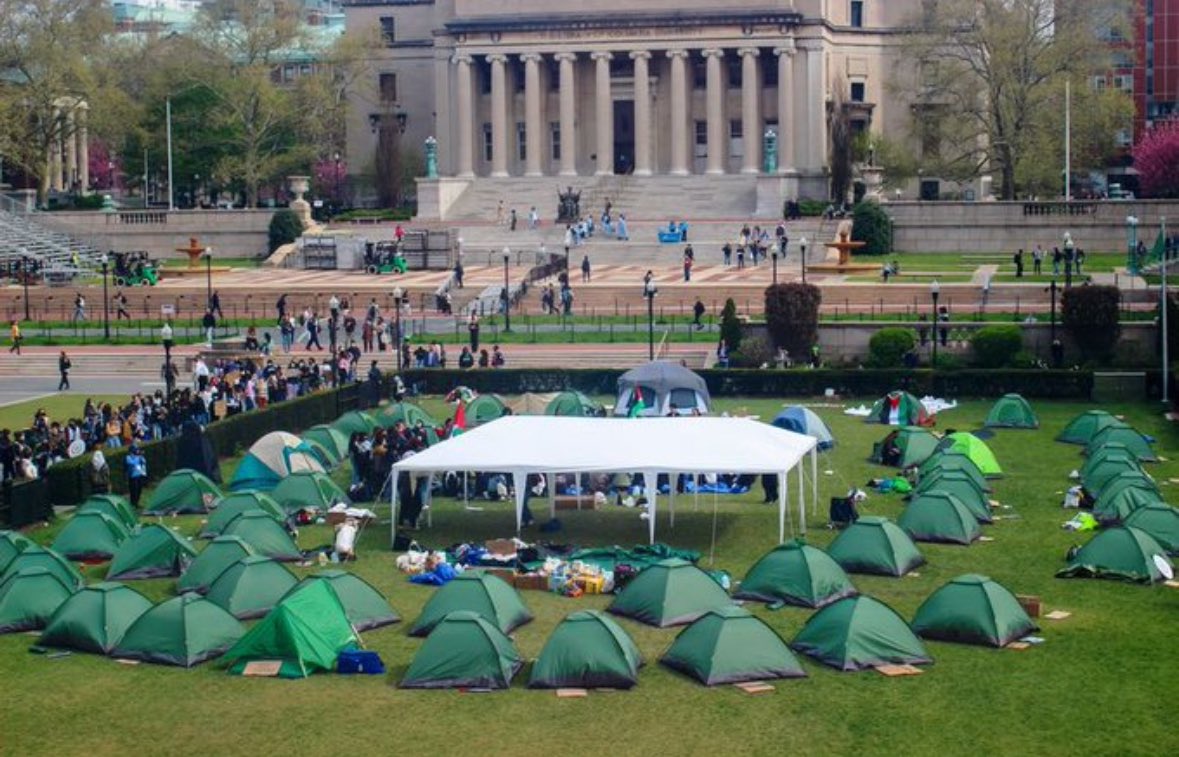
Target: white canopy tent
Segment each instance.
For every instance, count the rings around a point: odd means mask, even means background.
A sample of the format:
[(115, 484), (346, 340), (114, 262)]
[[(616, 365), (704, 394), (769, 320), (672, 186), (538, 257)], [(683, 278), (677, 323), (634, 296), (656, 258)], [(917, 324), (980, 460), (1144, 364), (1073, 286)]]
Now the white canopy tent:
[(813, 512), (818, 498), (816, 439), (749, 419), (718, 417), (682, 417), (627, 419), (544, 416), (505, 416), (396, 463), (393, 467), (392, 504), (394, 533), (397, 525), (397, 477), (400, 473), (430, 475), (450, 471), (511, 473), (516, 494), (517, 533), (521, 525), (528, 473), (550, 474), (579, 473), (642, 472), (647, 486), (649, 539), (654, 543), (656, 516), (656, 483), (658, 474), (736, 473), (777, 475), (779, 480), (779, 541), (785, 540), (790, 470), (798, 467), (798, 512), (800, 529), (805, 532), (803, 459), (809, 454), (811, 462), (811, 499)]

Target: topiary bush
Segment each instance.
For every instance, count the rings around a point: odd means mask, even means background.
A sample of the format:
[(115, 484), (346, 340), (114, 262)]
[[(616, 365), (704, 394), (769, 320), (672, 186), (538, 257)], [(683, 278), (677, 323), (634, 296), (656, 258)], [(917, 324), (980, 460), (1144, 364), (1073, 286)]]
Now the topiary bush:
[(767, 325), (773, 345), (784, 349), (797, 360), (805, 359), (818, 338), (819, 309), (822, 301), (821, 289), (813, 285), (798, 283), (783, 283), (768, 287), (765, 291), (765, 309)]
[(1120, 292), (1117, 287), (1108, 285), (1085, 285), (1066, 289), (1061, 298), (1062, 323), (1073, 338), (1085, 360), (1107, 362), (1117, 343), (1120, 333)]
[(294, 242), (304, 231), (302, 223), (298, 215), (290, 209), (280, 209), (273, 214), (268, 228), (269, 252), (273, 253), (281, 246)]
[(887, 368), (900, 367), (903, 363), (904, 356), (913, 350), (916, 344), (916, 337), (911, 329), (897, 327), (880, 329), (869, 340), (869, 357), (868, 364), (874, 368)]
[(856, 254), (871, 255), (883, 255), (892, 251), (893, 244), (891, 219), (878, 203), (867, 201), (856, 205), (853, 210), (853, 217), (852, 240), (866, 242), (865, 246), (856, 251)]
[(743, 336), (743, 327), (738, 317), (734, 300), (729, 297), (723, 307), (720, 320), (720, 338), (724, 340), (731, 355), (740, 349)]
[(1015, 325), (994, 325), (984, 327), (976, 331), (971, 338), (971, 345), (975, 363), (981, 368), (998, 368), (1011, 366), (1023, 346), (1023, 338), (1022, 329)]
[(730, 363), (733, 368), (759, 368), (773, 363), (774, 358), (774, 350), (770, 343), (764, 336), (755, 335), (742, 340), (740, 349), (730, 354)]

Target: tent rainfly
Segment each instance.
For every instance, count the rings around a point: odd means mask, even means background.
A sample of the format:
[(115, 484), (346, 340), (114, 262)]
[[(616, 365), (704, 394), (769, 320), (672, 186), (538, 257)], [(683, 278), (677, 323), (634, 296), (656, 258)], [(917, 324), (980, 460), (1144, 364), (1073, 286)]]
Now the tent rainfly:
[(638, 668), (643, 664), (642, 656), (631, 637), (611, 618), (598, 610), (582, 610), (570, 614), (553, 631), (532, 668), (529, 688), (602, 688), (629, 689), (637, 683)]
[(24, 551), (33, 545), (34, 543), (17, 531), (3, 530), (0, 534), (0, 573), (6, 571), (10, 563), (14, 560)]
[(272, 490), (286, 475), (301, 471), (324, 472), (324, 469), (310, 444), (291, 434), (275, 430), (258, 439), (250, 448), (238, 466), (230, 485), (230, 490), (235, 492), (249, 490)]
[(189, 668), (223, 654), (246, 633), (242, 624), (225, 610), (193, 593), (185, 593), (154, 606), (141, 615), (128, 629), (112, 652), (114, 657)]
[(707, 686), (758, 680), (806, 677), (805, 673), (785, 642), (771, 627), (744, 608), (731, 606), (707, 612), (682, 631), (660, 661), (664, 665), (692, 677)]
[(668, 361), (654, 361), (629, 370), (618, 379), (618, 391), (614, 411), (615, 416), (641, 415), (662, 417), (672, 412), (688, 415), (695, 411), (706, 414), (711, 412), (711, 399), (706, 383), (702, 377), (679, 364)]
[(213, 507), (213, 503), (223, 495), (215, 483), (199, 472), (189, 469), (179, 469), (172, 472), (157, 485), (144, 511), (153, 515), (206, 513)]
[(1027, 400), (1018, 394), (1006, 394), (995, 402), (988, 414), (983, 426), (990, 427), (1022, 429), (1035, 429), (1039, 427), (1039, 421)]
[(1000, 647), (1038, 629), (1015, 597), (1010, 591), (987, 576), (968, 574), (954, 579), (934, 592), (919, 608), (912, 624), (913, 631), (923, 638), (971, 644)]
[[(516, 496), (517, 531), (521, 526), (527, 474), (642, 472), (646, 481), (656, 482), (659, 474), (730, 472), (779, 476), (779, 542), (785, 541), (788, 497), (788, 476), (809, 454), (812, 510), (818, 497), (816, 439), (748, 419), (719, 417), (684, 417), (629, 419), (540, 416), (508, 416), (445, 441), (394, 464), (393, 476), (434, 474), (449, 471), (503, 471), (512, 474)], [(647, 491), (649, 540), (654, 544), (658, 498), (652, 488)], [(798, 473), (798, 515), (800, 528), (805, 532), (804, 483), (801, 468)], [(396, 517), (398, 486), (389, 486)], [(670, 495), (670, 511), (674, 523), (674, 495)], [(561, 445), (553, 445), (551, 439), (562, 439)]]
[(0, 581), (0, 634), (42, 629), (55, 612), (75, 591), (75, 587), (63, 580), (46, 567), (29, 567), (22, 569)]

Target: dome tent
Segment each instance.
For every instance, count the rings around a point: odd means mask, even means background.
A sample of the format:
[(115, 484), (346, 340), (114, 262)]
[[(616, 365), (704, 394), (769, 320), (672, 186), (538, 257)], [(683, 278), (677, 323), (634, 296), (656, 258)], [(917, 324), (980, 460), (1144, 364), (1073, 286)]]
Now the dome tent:
[(42, 629), (54, 613), (75, 591), (75, 587), (64, 581), (50, 570), (43, 567), (27, 567), (8, 575), (0, 584), (0, 634)]
[(326, 510), (336, 503), (341, 502), (351, 505), (351, 501), (345, 492), (326, 474), (319, 472), (299, 472), (284, 478), (270, 493), (272, 498), (288, 513), (305, 508)]
[(505, 633), (510, 633), (516, 628), (532, 620), (534, 616), (523, 603), (515, 589), (496, 576), (481, 572), (467, 572), (459, 575), (445, 585), (437, 589), (425, 605), (409, 631), (410, 636), (426, 636), (449, 613), (458, 610), (476, 612)]
[(930, 477), (922, 478), (919, 484), (913, 489), (912, 498), (924, 493), (948, 494), (955, 496), (972, 514), (979, 523), (993, 523), (993, 517), (989, 501), (986, 494), (968, 474), (956, 469), (944, 472), (939, 471)]
[(870, 458), (871, 462), (899, 468), (907, 468), (921, 463), (932, 455), (940, 440), (928, 430), (915, 427), (904, 427), (890, 432), (881, 441), (874, 444)]
[(1124, 525), (1138, 529), (1148, 534), (1172, 555), (1179, 554), (1179, 510), (1173, 507), (1161, 503), (1144, 505), (1130, 513), (1124, 521)]
[(153, 515), (207, 513), (212, 507), (214, 502), (222, 496), (222, 492), (211, 480), (202, 474), (190, 469), (178, 469), (159, 482), (143, 512)]
[(1135, 474), (1145, 474), (1135, 456), (1131, 453), (1114, 452), (1102, 456), (1089, 458), (1079, 471), (1080, 479), (1084, 489), (1092, 494), (1099, 493), (1108, 481), (1124, 473)]
[(111, 653), (113, 657), (189, 668), (221, 655), (243, 636), (245, 630), (241, 623), (223, 609), (196, 594), (185, 593), (180, 596), (169, 599), (144, 612), (128, 629)]
[(113, 557), (106, 577), (108, 581), (154, 578), (181, 575), (197, 553), (190, 544), (167, 527), (157, 524), (151, 524), (143, 528), (120, 546), (119, 550)]
[(501, 417), (507, 412), (507, 406), (499, 396), (492, 394), (481, 394), (468, 401), (464, 408), (465, 429), (470, 429), (488, 423)]
[(609, 612), (631, 618), (652, 626), (665, 627), (689, 623), (710, 610), (731, 606), (731, 600), (723, 588), (704, 571), (686, 560), (672, 558), (660, 561), (642, 571), (617, 594), (608, 608)]
[(305, 578), (288, 592), (288, 596), (302, 590), (315, 583), (325, 583), (334, 591), (342, 606), (349, 621), (358, 632), (365, 631), (400, 622), (401, 618), (391, 607), (383, 595), (369, 583), (359, 576), (343, 570), (324, 570)]
[[(697, 411), (702, 414), (711, 413), (711, 399), (706, 383), (702, 377), (677, 363), (666, 361), (653, 361), (629, 370), (620, 376), (617, 383), (617, 397), (613, 413), (618, 416), (638, 415), (663, 417), (673, 412), (680, 414), (689, 415)], [(636, 410), (641, 399), (642, 407)]]
[(825, 451), (832, 449), (835, 445), (835, 440), (830, 430), (824, 421), (810, 408), (799, 406), (792, 406), (784, 409), (771, 421), (772, 425), (793, 432), (813, 437), (817, 440), (819, 451)]
[(257, 510), (248, 510), (239, 514), (226, 525), (222, 533), (223, 536), (237, 536), (250, 545), (256, 553), (279, 561), (290, 562), (302, 560), (303, 554), (289, 534), (270, 514)]
[(121, 640), (125, 632), (141, 615), (152, 607), (152, 603), (140, 593), (122, 583), (104, 582), (85, 587), (66, 600), (57, 610), (47, 624), (38, 642), (40, 646), (60, 647), (107, 655)]
[(800, 540), (777, 546), (757, 561), (749, 570), (734, 594), (735, 598), (775, 603), (779, 602), (813, 608), (819, 608), (844, 597), (858, 593), (843, 569), (825, 552)]
[(401, 688), (458, 688), (507, 689), (515, 675), (523, 666), (523, 660), (511, 641), (502, 631), (480, 614), (469, 611), (454, 611), (446, 615), (433, 629), (414, 657), (400, 684)]
[(121, 544), (129, 538), (129, 533), (122, 523), (99, 511), (89, 511), (76, 513), (59, 532), (53, 543), (53, 548), (68, 559), (82, 561), (96, 561), (109, 560), (116, 552)]
[(94, 511), (102, 512), (120, 522), (130, 531), (138, 525), (138, 518), (128, 500), (120, 495), (108, 494), (93, 494), (79, 506), (75, 514)]
[(898, 426), (932, 426), (935, 421), (934, 417), (927, 412), (921, 401), (911, 394), (903, 391), (892, 391), (875, 402), (864, 422)]
[(373, 416), (366, 412), (357, 410), (353, 410), (342, 415), (330, 425), (350, 438), (355, 433), (371, 434), (379, 426)]
[(1123, 445), (1136, 456), (1139, 461), (1150, 462), (1157, 462), (1158, 458), (1149, 441), (1139, 432), (1131, 426), (1121, 422), (1106, 426), (1094, 435), (1089, 441), (1085, 449), (1085, 455), (1092, 455), (1107, 445), (1117, 443)]
[(66, 558), (50, 548), (34, 545), (28, 547), (8, 563), (4, 573), (0, 578), (2, 580), (24, 568), (31, 567), (44, 567), (52, 572), (65, 583), (75, 588), (80, 588), (85, 582), (81, 572)]
[(248, 491), (229, 494), (218, 501), (216, 507), (202, 528), (200, 536), (204, 538), (211, 538), (221, 534), (229, 523), (240, 514), (247, 511), (259, 510), (268, 514), (278, 523), (282, 524), (287, 518), (286, 511), (268, 493)]
[(932, 662), (924, 646), (903, 619), (887, 605), (873, 598), (862, 595), (841, 600), (820, 610), (809, 619), (790, 645), (794, 650), (807, 655), (825, 664), (844, 671), (855, 671), (887, 664), (903, 664), (918, 665)]
[(1100, 531), (1069, 560), (1067, 567), (1057, 572), (1056, 577), (1079, 577), (1104, 578), (1143, 583), (1162, 582), (1165, 578), (1155, 561), (1156, 556), (1170, 565), (1163, 546), (1145, 532), (1133, 527), (1119, 526)]
[(320, 447), (325, 450), (332, 459), (332, 465), (338, 464), (348, 457), (349, 438), (347, 434), (327, 424), (321, 424), (312, 427), (303, 432), (302, 437), (304, 441)]
[[(402, 401), (391, 403), (383, 406), (371, 413), (374, 419), (382, 428), (393, 428), (398, 422), (403, 423), (408, 427), (414, 427), (420, 423), (432, 431), (440, 424), (427, 412), (417, 404)], [(437, 441), (436, 435), (430, 442), (431, 444)]]
[(671, 646), (660, 660), (661, 664), (690, 676), (707, 686), (773, 679), (806, 677), (805, 672), (782, 638), (763, 621), (742, 608), (730, 606), (707, 612), (680, 632)]
[(257, 554), (250, 545), (239, 537), (222, 535), (216, 538), (196, 557), (177, 581), (177, 591), (181, 593), (190, 592), (205, 593), (221, 573), (231, 565), (243, 558)]
[(987, 576), (968, 574), (953, 579), (930, 595), (918, 609), (912, 624), (913, 631), (923, 638), (962, 643), (1001, 647), (1039, 629), (1011, 592)]
[(1085, 445), (1100, 431), (1107, 426), (1120, 423), (1120, 421), (1108, 412), (1101, 410), (1091, 410), (1083, 413), (1074, 418), (1056, 438), (1057, 441), (1074, 444)]
[(579, 391), (565, 391), (557, 394), (548, 402), (544, 410), (545, 415), (589, 417), (596, 417), (604, 414), (604, 409), (602, 405)]
[(1163, 503), (1163, 500), (1153, 480), (1141, 472), (1129, 472), (1118, 474), (1110, 478), (1095, 496), (1093, 506), (1093, 514), (1102, 524), (1120, 523), (1135, 510), (1146, 505)]
[(828, 547), (827, 553), (848, 572), (872, 574), (900, 577), (925, 563), (925, 559), (907, 534), (887, 517), (863, 516), (849, 526), (836, 537)]
[(597, 610), (581, 610), (568, 615), (552, 632), (532, 667), (529, 683), (529, 688), (599, 688), (628, 689), (637, 684), (638, 669), (643, 665), (642, 656), (631, 637), (610, 617)]
[(953, 494), (932, 492), (927, 492), (915, 496), (908, 504), (896, 523), (916, 541), (920, 541), (969, 545), (981, 536), (979, 524), (972, 512)]
[(1020, 394), (1006, 394), (995, 402), (988, 413), (984, 423), (984, 427), (991, 427), (1021, 429), (1035, 429), (1039, 427), (1039, 422), (1029, 403)]
[(298, 581), (292, 572), (279, 562), (259, 555), (252, 555), (241, 559), (226, 568), (211, 584), (206, 594), (208, 599), (240, 620), (261, 617), (277, 605)]
[(0, 574), (7, 570), (9, 564), (24, 551), (34, 545), (31, 541), (18, 532), (9, 530), (0, 530)]
[(942, 439), (938, 446), (939, 450), (958, 452), (969, 458), (986, 478), (1002, 477), (1002, 470), (994, 455), (984, 441), (971, 433), (963, 432), (955, 432), (949, 434)]
[(945, 472), (957, 472), (970, 477), (973, 482), (983, 491), (990, 491), (991, 487), (982, 472), (972, 460), (962, 453), (946, 450), (938, 450), (918, 467), (919, 482), (924, 479)]
[(249, 490), (270, 491), (284, 478), (292, 473), (304, 471), (315, 472), (324, 472), (324, 467), (310, 444), (289, 433), (274, 431), (263, 436), (252, 444), (238, 466), (229, 487), (234, 492)]

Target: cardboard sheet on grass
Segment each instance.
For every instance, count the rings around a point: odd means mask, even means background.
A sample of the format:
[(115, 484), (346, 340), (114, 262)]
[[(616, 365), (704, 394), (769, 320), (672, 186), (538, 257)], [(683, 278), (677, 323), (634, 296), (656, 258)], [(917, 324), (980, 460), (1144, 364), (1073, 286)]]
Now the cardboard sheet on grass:
[[(393, 474), (433, 474), (450, 471), (510, 472), (516, 493), (517, 532), (521, 524), (527, 474), (643, 472), (645, 481), (656, 482), (658, 474), (705, 473), (721, 472), (777, 475), (779, 479), (779, 537), (784, 542), (788, 507), (789, 473), (811, 455), (812, 510), (818, 500), (816, 439), (748, 419), (715, 417), (603, 418), (506, 416), (438, 444), (393, 465)], [(647, 490), (649, 540), (654, 544), (657, 496), (652, 485)], [(804, 466), (798, 470), (797, 500), (800, 529), (805, 532)], [(397, 486), (390, 486), (394, 516), (397, 508)], [(671, 513), (674, 518), (674, 496), (670, 497)]]

